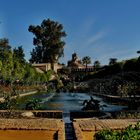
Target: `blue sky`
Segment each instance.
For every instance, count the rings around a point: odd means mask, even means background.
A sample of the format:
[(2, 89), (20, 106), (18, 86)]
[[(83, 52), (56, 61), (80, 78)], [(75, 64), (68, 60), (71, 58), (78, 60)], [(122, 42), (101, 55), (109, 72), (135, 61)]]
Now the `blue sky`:
[(103, 64), (108, 64), (109, 58), (118, 58), (118, 60), (124, 60), (130, 58), (136, 57), (139, 55), (136, 53), (140, 48), (140, 0), (0, 0), (0, 22), (1, 20), (0, 29), (0, 38), (5, 37), (9, 39), (10, 43), (13, 47), (17, 47), (22, 45), (25, 52), (26, 57), (27, 61), (30, 57), (30, 52), (33, 48), (32, 41), (33, 36), (28, 30), (29, 25), (40, 25), (43, 19), (49, 18), (63, 24), (65, 30), (67, 34), (67, 37), (63, 39), (66, 43), (64, 51), (65, 55), (60, 61), (65, 63), (71, 58), (71, 54), (75, 51), (78, 55), (80, 59), (85, 56), (90, 56), (92, 59), (92, 64), (95, 60), (99, 60)]

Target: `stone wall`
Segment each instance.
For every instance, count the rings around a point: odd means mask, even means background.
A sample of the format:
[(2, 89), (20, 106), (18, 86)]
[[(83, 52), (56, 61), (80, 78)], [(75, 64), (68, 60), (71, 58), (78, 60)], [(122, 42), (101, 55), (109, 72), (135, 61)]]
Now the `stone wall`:
[(64, 123), (62, 120), (58, 119), (0, 119), (0, 139), (5, 140), (26, 140), (24, 139), (29, 140), (33, 139), (36, 140), (46, 140), (44, 139), (51, 140), (56, 140), (54, 139), (61, 140), (65, 140), (65, 136)]
[[(49, 70), (51, 70), (51, 63), (42, 63), (38, 64), (32, 64), (33, 68), (34, 66), (35, 68), (37, 71), (37, 72), (41, 73), (46, 72)], [(56, 73), (57, 73), (57, 70), (62, 68), (62, 65), (58, 64), (59, 63), (54, 63), (54, 64), (53, 68)]]

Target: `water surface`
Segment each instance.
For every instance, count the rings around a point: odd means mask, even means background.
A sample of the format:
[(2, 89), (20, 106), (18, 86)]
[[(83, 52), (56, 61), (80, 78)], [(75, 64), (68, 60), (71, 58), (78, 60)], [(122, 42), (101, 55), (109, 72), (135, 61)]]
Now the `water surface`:
[[(51, 110), (61, 110), (65, 112), (69, 112), (71, 110), (77, 110), (77, 111), (82, 109), (83, 107), (82, 103), (83, 105), (84, 100), (90, 100), (90, 97), (91, 95), (87, 93), (65, 93), (61, 92), (63, 93), (56, 93), (54, 97), (53, 95), (53, 98), (48, 101), (46, 96), (46, 99), (44, 95), (42, 97), (41, 95), (37, 98), (39, 98), (43, 101), (41, 103), (44, 109)], [(93, 98), (99, 100), (100, 102), (100, 106), (104, 105), (107, 107), (100, 107), (100, 110), (107, 111), (118, 111), (124, 109), (122, 108), (126, 108), (126, 106), (116, 105), (112, 105), (114, 104), (108, 103), (103, 101), (102, 98), (100, 98), (96, 96), (92, 95)]]

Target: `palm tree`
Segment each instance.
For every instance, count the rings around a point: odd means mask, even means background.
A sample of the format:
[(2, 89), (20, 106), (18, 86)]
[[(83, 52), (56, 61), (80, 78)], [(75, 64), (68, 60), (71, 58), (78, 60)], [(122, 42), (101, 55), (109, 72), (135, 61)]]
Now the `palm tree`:
[(85, 73), (87, 73), (87, 65), (91, 63), (91, 58), (88, 56), (86, 56), (82, 58), (82, 62), (86, 67)]
[(109, 65), (113, 65), (117, 63), (117, 58), (110, 58), (109, 61), (110, 59), (109, 64)]
[(100, 68), (100, 63), (97, 59), (94, 63), (95, 70), (99, 68)]
[[(140, 71), (140, 55), (137, 60), (137, 70)], [(136, 52), (138, 53), (139, 54), (140, 54), (140, 50)]]

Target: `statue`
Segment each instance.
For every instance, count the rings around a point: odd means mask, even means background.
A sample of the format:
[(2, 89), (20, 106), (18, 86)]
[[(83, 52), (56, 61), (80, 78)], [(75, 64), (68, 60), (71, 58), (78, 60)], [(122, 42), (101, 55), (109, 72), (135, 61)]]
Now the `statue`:
[(84, 100), (83, 105), (85, 106), (81, 109), (84, 110), (100, 110), (100, 106), (99, 102), (101, 102), (92, 98), (94, 97), (90, 96), (90, 100)]

